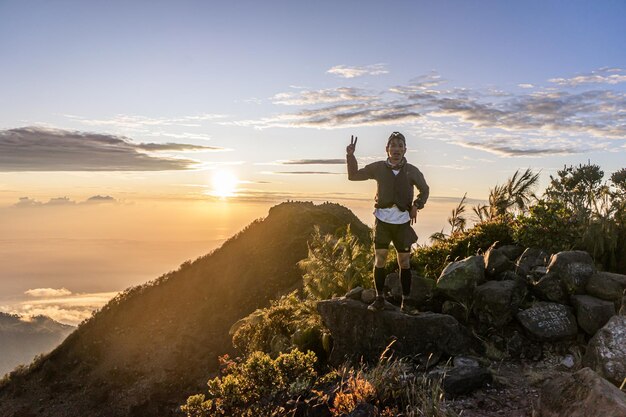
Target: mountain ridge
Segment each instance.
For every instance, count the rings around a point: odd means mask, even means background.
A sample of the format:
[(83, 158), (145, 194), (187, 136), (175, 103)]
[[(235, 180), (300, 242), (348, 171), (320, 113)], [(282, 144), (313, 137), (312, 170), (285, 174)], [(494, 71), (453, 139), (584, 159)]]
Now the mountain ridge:
[(131, 288), (121, 293), (85, 322), (56, 349), (32, 365), (24, 373), (12, 375), (0, 388), (0, 414), (4, 416), (33, 415), (58, 417), (80, 415), (103, 416), (171, 416), (189, 394), (204, 387), (208, 377), (217, 371), (217, 356), (232, 352), (228, 331), (233, 323), (260, 307), (267, 306), (270, 300), (301, 284), (303, 276), (296, 263), (307, 256), (307, 242), (316, 225), (325, 233), (331, 233), (350, 224), (352, 232), (363, 239), (369, 239), (369, 229), (347, 208), (331, 203), (286, 202), (271, 208), (267, 217), (253, 222), (214, 251), (193, 261), (184, 262), (178, 270), (170, 272), (147, 284)]

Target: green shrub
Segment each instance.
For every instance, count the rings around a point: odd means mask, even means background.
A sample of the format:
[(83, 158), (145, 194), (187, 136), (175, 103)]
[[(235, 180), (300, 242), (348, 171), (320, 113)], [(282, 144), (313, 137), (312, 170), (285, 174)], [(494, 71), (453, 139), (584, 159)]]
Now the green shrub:
[(314, 367), (317, 358), (313, 352), (305, 353), (295, 350), (289, 353), (281, 354), (275, 360), (262, 352), (254, 352), (244, 361), (239, 363), (222, 358), (223, 363), (227, 362), (227, 366), (223, 367), (224, 375), (208, 381), (208, 387), (207, 394), (197, 394), (189, 397), (185, 405), (181, 406), (181, 410), (189, 417), (239, 416), (250, 417), (277, 415), (292, 396), (300, 394), (310, 389), (317, 376)]
[(250, 354), (256, 351), (261, 351), (269, 354), (274, 357), (283, 352), (297, 348), (303, 351), (312, 350), (319, 356), (326, 354), (322, 345), (323, 329), (319, 314), (315, 308), (315, 301), (300, 299), (295, 291), (272, 302), (270, 307), (256, 311), (243, 320), (233, 334), (233, 345), (245, 354)]

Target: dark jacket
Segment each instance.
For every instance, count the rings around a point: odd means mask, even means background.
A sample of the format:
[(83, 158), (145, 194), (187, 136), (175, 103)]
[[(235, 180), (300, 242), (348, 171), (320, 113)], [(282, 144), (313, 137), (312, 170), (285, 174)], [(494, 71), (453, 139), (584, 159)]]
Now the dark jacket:
[[(407, 211), (414, 205), (421, 209), (427, 201), (429, 194), (429, 188), (425, 180), (423, 175), (417, 167), (407, 163), (402, 167), (399, 173), (395, 175), (390, 167), (383, 160), (366, 165), (363, 169), (358, 169), (358, 164), (354, 155), (347, 155), (348, 179), (352, 181), (361, 181), (371, 179), (375, 179), (377, 183), (377, 190), (375, 207), (380, 208), (387, 208), (391, 207), (395, 204), (401, 211)], [(420, 191), (418, 196), (413, 202), (414, 192), (413, 185)]]

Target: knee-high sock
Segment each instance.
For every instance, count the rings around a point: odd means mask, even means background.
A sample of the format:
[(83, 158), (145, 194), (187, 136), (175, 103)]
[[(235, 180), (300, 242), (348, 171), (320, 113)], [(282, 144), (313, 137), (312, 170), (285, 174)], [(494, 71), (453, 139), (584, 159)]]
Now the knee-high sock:
[(400, 278), (401, 280), (402, 292), (404, 296), (408, 296), (410, 294), (411, 284), (411, 270), (409, 269), (401, 269)]
[(383, 295), (383, 293), (385, 282), (386, 275), (385, 272), (385, 267), (381, 268), (375, 267), (374, 270), (374, 278), (377, 295), (379, 296)]

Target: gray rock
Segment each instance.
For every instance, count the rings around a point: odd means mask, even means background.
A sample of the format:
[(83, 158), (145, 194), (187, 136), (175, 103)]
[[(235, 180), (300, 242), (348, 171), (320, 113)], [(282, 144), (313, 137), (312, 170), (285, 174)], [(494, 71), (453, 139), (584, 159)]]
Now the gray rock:
[(542, 385), (538, 410), (541, 417), (584, 417), (597, 416), (626, 417), (626, 395), (617, 388), (599, 376), (589, 368), (584, 368), (573, 374), (563, 374), (547, 381)]
[(507, 256), (501, 249), (498, 249), (491, 246), (484, 255), (485, 273), (492, 279), (497, 279), (499, 275), (506, 271), (514, 269), (515, 265)]
[(534, 295), (541, 300), (556, 302), (562, 304), (566, 304), (568, 300), (567, 295), (563, 289), (562, 284), (557, 274), (551, 273), (547, 273), (541, 277), (541, 279), (533, 284), (531, 288)]
[(459, 261), (450, 263), (445, 267), (437, 281), (437, 289), (447, 297), (455, 301), (466, 302), (471, 299), (474, 288), (484, 282), (485, 276), (484, 260), (482, 256), (472, 256)]
[(516, 316), (520, 323), (531, 336), (541, 341), (555, 341), (573, 338), (577, 335), (578, 327), (574, 316), (570, 307), (556, 303), (538, 302), (530, 308), (518, 313)]
[(498, 250), (506, 256), (511, 261), (515, 262), (517, 258), (519, 258), (523, 253), (525, 249), (523, 247), (515, 245), (504, 245), (498, 248)]
[(363, 291), (363, 287), (358, 286), (350, 290), (345, 296), (347, 298), (357, 300), (361, 300), (361, 296)]
[(464, 304), (454, 301), (447, 300), (442, 304), (442, 308), (441, 310), (443, 314), (450, 315), (462, 323), (466, 323), (468, 319), (469, 313), (466, 306)]
[(368, 311), (366, 304), (346, 299), (334, 299), (319, 302), (317, 308), (325, 325), (330, 331), (334, 341), (334, 345), (329, 359), (332, 364), (340, 364), (347, 358), (357, 359), (361, 356), (367, 361), (375, 361), (392, 341), (390, 349), (399, 357), (440, 352), (451, 356), (481, 351), (480, 344), (463, 325), (451, 316), (426, 312), (415, 316), (404, 314), (397, 310), (377, 312)]
[(583, 365), (592, 369), (600, 375), (614, 384), (620, 386), (626, 376), (626, 316), (613, 316), (604, 327), (599, 330), (589, 341), (586, 353), (583, 359)]
[(551, 257), (548, 267), (548, 274), (553, 273), (558, 277), (565, 293), (569, 295), (576, 294), (584, 294), (585, 288), (589, 279), (597, 272), (592, 258), (587, 252), (581, 251), (564, 251), (556, 254)]
[(532, 248), (527, 248), (517, 260), (516, 263), (516, 271), (519, 275), (524, 276), (528, 275), (536, 267), (547, 266), (547, 263), (549, 255), (546, 251), (542, 249)]
[[(415, 271), (412, 271), (412, 276), (410, 297), (414, 300), (417, 307), (421, 307), (428, 300), (432, 298), (436, 284), (435, 280), (419, 276)], [(386, 276), (385, 286), (390, 290), (391, 295), (395, 300), (400, 300), (402, 296), (402, 289), (399, 274), (394, 272)]]
[(594, 335), (600, 328), (604, 326), (613, 315), (615, 315), (615, 307), (613, 302), (603, 300), (587, 295), (576, 295), (571, 297), (572, 305), (575, 307), (577, 320), (580, 327), (589, 335)]
[(525, 287), (521, 286), (516, 281), (507, 280), (503, 281), (489, 281), (475, 288), (474, 298), (473, 311), (480, 321), (500, 328), (513, 319), (526, 293)]
[(369, 305), (370, 304), (375, 300), (376, 296), (376, 290), (374, 289), (365, 289), (361, 292), (361, 296), (360, 298), (362, 302)]
[(618, 274), (607, 272), (597, 272), (591, 276), (586, 286), (586, 292), (589, 294), (602, 299), (615, 302), (620, 302), (623, 293), (626, 289), (626, 275)]
[(458, 367), (454, 367), (446, 372), (443, 379), (443, 387), (446, 395), (451, 397), (468, 394), (482, 387), (486, 384), (492, 381), (492, 376), (488, 369), (478, 366), (462, 366)]
[(573, 355), (569, 354), (568, 353), (559, 363), (559, 367), (562, 369), (567, 370), (571, 370), (576, 365), (576, 361)]
[(455, 368), (460, 367), (479, 367), (480, 365), (479, 361), (476, 359), (471, 357), (465, 356), (457, 356), (453, 358), (453, 365)]

